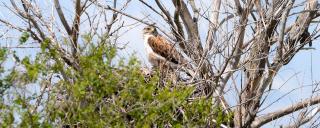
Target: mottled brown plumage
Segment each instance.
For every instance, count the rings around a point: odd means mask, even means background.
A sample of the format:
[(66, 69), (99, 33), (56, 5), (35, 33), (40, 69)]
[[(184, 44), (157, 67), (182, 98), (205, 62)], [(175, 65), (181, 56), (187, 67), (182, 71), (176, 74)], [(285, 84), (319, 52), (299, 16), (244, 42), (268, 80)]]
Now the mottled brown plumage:
[(167, 42), (164, 38), (160, 36), (155, 36), (157, 37), (149, 37), (148, 42), (148, 43), (154, 52), (160, 55), (165, 58), (169, 61), (176, 64), (179, 64), (179, 60), (181, 60), (177, 57), (181, 56), (179, 54), (173, 46)]

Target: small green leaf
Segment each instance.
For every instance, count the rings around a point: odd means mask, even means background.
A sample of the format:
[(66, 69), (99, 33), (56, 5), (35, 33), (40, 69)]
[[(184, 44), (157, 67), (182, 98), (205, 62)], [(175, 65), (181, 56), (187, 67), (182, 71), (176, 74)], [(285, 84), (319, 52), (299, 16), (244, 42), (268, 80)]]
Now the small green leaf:
[(47, 49), (50, 42), (50, 40), (48, 39), (46, 39), (40, 44), (41, 50), (43, 53), (46, 49), (46, 47)]
[(3, 48), (1, 48), (0, 51), (0, 62), (4, 61), (6, 57), (7, 53), (7, 49)]
[(26, 42), (30, 36), (28, 32), (23, 32), (19, 40), (20, 42), (20, 44), (22, 44)]

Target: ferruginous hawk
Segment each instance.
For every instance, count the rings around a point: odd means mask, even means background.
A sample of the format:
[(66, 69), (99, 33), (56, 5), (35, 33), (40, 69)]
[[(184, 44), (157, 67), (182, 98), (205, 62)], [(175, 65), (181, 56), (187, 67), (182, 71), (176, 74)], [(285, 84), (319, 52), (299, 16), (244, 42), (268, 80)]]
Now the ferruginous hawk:
[(175, 65), (179, 65), (186, 64), (186, 61), (184, 60), (182, 55), (175, 49), (174, 45), (169, 42), (169, 41), (159, 34), (154, 26), (148, 26), (143, 29), (143, 35), (144, 43), (148, 58), (149, 62), (151, 63), (153, 67), (159, 67), (161, 63), (165, 62), (169, 62)]

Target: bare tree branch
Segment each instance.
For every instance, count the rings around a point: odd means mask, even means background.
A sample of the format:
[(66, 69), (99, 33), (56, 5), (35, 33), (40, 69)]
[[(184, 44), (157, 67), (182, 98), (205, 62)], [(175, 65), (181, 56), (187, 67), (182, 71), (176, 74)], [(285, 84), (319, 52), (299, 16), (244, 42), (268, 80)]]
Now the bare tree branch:
[(308, 106), (313, 106), (311, 105), (319, 104), (320, 102), (320, 96), (319, 96), (308, 99), (307, 99), (296, 104), (289, 106), (277, 111), (270, 113), (266, 114), (265, 116), (259, 117), (255, 119), (251, 126), (253, 127), (257, 127), (262, 126), (262, 125), (271, 121), (282, 117), (286, 115), (290, 114), (294, 112), (302, 109)]
[(63, 25), (68, 34), (71, 35), (72, 33), (71, 29), (65, 18), (64, 14), (60, 5), (59, 0), (54, 0), (55, 7), (61, 22)]

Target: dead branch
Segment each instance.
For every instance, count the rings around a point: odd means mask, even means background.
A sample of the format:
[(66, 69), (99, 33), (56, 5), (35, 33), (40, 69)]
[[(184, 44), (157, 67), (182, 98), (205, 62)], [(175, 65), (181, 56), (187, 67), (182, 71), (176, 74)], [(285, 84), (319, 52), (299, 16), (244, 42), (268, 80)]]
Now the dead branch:
[(259, 117), (254, 120), (251, 126), (254, 127), (259, 127), (263, 125), (264, 124), (276, 119), (280, 118), (284, 116), (300, 110), (306, 107), (313, 106), (311, 105), (319, 104), (320, 102), (320, 96), (319, 96), (308, 99), (307, 99), (296, 104), (292, 105), (289, 106), (274, 112), (270, 113), (269, 113), (264, 116)]

